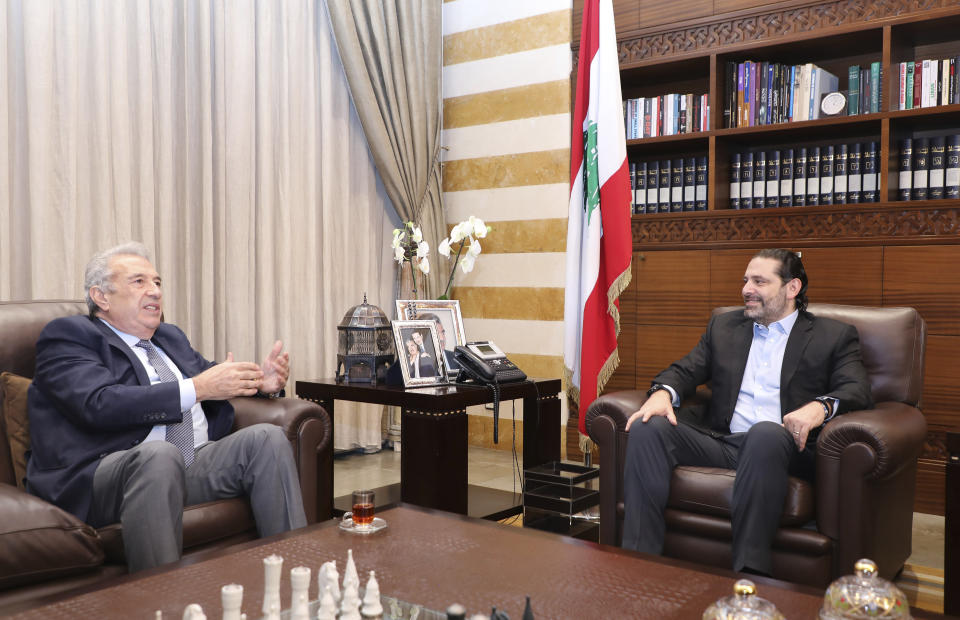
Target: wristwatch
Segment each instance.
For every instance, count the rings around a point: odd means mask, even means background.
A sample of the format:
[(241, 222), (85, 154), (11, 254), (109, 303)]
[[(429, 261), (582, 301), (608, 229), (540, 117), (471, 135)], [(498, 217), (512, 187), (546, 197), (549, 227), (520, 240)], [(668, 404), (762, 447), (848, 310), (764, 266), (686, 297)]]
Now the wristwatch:
[(825, 423), (830, 420), (833, 416), (833, 403), (831, 398), (825, 397), (818, 397), (814, 399), (814, 400), (820, 403), (824, 408), (825, 413), (824, 422)]
[(645, 393), (648, 398), (658, 391), (663, 390), (669, 391), (665, 385), (660, 383), (656, 383), (651, 386), (651, 388)]

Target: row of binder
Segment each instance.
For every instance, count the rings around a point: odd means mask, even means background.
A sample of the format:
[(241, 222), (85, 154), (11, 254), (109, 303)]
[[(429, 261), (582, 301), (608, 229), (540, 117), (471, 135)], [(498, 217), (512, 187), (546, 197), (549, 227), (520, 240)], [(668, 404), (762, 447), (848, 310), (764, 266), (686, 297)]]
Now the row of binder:
[(633, 214), (643, 214), (688, 211), (705, 211), (707, 207), (707, 179), (708, 165), (706, 156), (644, 162), (630, 162), (629, 168), (632, 192), (632, 202), (631, 209)]

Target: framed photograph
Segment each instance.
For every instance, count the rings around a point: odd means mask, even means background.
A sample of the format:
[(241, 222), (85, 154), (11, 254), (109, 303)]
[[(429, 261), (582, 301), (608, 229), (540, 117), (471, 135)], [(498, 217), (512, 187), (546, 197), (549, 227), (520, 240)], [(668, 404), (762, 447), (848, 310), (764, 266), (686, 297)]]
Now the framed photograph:
[(464, 327), (460, 309), (459, 300), (396, 300), (398, 320), (429, 320), (436, 323), (440, 346), (444, 351), (444, 359), (449, 377), (455, 378), (459, 370), (459, 365), (454, 359), (453, 353), (455, 346), (463, 346), (466, 342)]
[(437, 325), (433, 320), (394, 320), (392, 325), (398, 358), (401, 367), (405, 387), (442, 384), (447, 382), (447, 371), (442, 347), (439, 340)]

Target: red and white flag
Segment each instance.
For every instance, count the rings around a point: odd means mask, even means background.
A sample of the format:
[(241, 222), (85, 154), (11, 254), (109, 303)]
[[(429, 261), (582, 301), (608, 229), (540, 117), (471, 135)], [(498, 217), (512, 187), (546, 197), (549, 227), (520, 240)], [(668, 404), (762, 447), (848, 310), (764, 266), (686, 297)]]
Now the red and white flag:
[(619, 296), (629, 283), (631, 275), (630, 187), (622, 109), (620, 80), (612, 0), (585, 0), (580, 41), (575, 104), (571, 143), (571, 186), (566, 254), (565, 325), (564, 357), (569, 391), (579, 403), (579, 427), (581, 434), (586, 434), (584, 414), (619, 364), (617, 337), (619, 333)]

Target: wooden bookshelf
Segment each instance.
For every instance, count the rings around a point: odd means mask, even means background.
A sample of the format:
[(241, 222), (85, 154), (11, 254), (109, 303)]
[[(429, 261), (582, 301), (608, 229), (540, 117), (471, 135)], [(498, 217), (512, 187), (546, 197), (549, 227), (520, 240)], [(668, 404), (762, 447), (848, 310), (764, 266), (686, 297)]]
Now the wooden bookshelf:
[[(897, 201), (899, 145), (903, 138), (960, 133), (960, 104), (898, 111), (899, 62), (960, 56), (960, 0), (811, 1), (791, 0), (764, 4), (757, 0), (727, 0), (687, 3), (675, 17), (640, 0), (614, 0), (623, 99), (674, 93), (707, 93), (710, 107), (709, 127), (703, 132), (627, 141), (628, 158), (638, 162), (680, 157), (708, 156), (708, 211), (633, 215), (633, 280), (621, 299), (620, 366), (605, 390), (646, 388), (655, 373), (692, 348), (715, 306), (738, 303), (739, 279), (750, 256), (761, 247), (785, 247), (801, 251), (811, 279), (811, 299), (836, 303), (917, 307), (928, 323), (923, 409), (928, 425), (928, 439), (919, 463), (916, 510), (942, 514), (946, 430), (960, 426), (960, 397), (953, 369), (960, 367), (960, 321), (954, 320), (960, 297), (960, 200)], [(877, 141), (878, 202), (738, 210), (729, 208), (729, 160), (734, 152)], [(725, 63), (748, 60), (798, 64), (811, 62), (840, 77), (840, 90), (847, 90), (847, 66), (881, 62), (881, 112), (741, 128), (723, 128)], [(579, 37), (581, 1), (574, 0), (574, 38)], [(566, 444), (570, 459), (580, 454), (573, 438)]]

